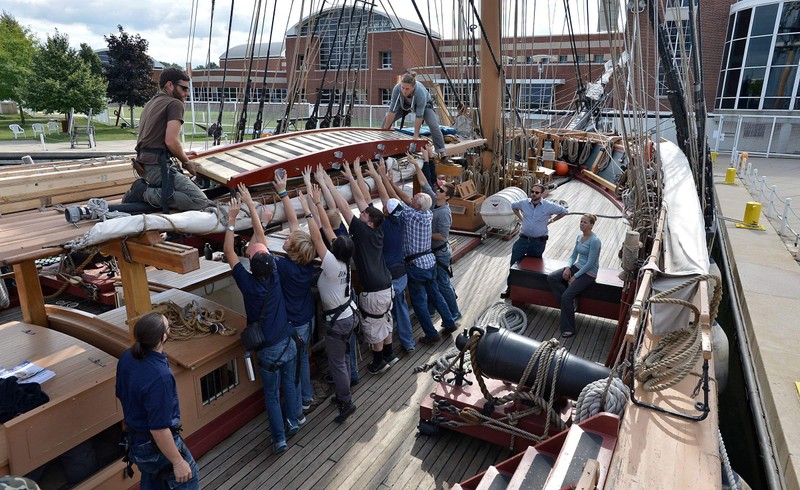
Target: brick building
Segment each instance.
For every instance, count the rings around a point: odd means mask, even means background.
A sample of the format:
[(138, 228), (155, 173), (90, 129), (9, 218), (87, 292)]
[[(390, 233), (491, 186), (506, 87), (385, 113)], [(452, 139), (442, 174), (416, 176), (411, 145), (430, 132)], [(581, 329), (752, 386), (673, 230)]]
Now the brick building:
[[(447, 69), (452, 88), (440, 66), (423, 27), (417, 23), (380, 12), (349, 7), (330, 9), (304, 19), (290, 29), (283, 42), (253, 46), (251, 101), (258, 101), (262, 90), (267, 90), (267, 103), (284, 104), (289, 94), (295, 94), (294, 103), (313, 105), (319, 99), (324, 107), (334, 92), (338, 103), (343, 92), (357, 104), (378, 106), (388, 104), (392, 88), (406, 69), (418, 71), (420, 80), (454, 112), (458, 99), (473, 108), (477, 103), (479, 62), (495, 62), (480, 59), (479, 31), (469, 40), (443, 39), (434, 31), (430, 35)], [(604, 63), (623, 51), (623, 34), (600, 33), (578, 35), (572, 43), (567, 35), (527, 37), (503, 40), (501, 52), (509, 91), (521, 111), (561, 110), (574, 108), (579, 73), (583, 83), (596, 80), (602, 74)], [(246, 44), (232, 48), (220, 57), (220, 70), (194, 70), (192, 77), (195, 101), (219, 101), (224, 94), (224, 100), (241, 102), (244, 96), (251, 49)], [(703, 78), (706, 97), (711, 102), (716, 91), (727, 24), (718, 21), (727, 17), (733, 0), (703, 3), (700, 31), (703, 43)], [(688, 26), (688, 0), (668, 0), (669, 7), (665, 13), (673, 49), (692, 49)], [(646, 11), (627, 12), (629, 23), (637, 16), (642, 29), (642, 51), (647, 69), (643, 70), (647, 94), (653, 94), (660, 75), (653, 57), (653, 37)], [(262, 83), (267, 63), (266, 84)]]

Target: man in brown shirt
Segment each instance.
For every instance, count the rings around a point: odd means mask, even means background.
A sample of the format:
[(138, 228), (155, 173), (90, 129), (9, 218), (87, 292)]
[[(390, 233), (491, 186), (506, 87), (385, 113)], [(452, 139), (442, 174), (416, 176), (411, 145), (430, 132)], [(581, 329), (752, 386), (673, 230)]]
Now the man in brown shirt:
[(167, 68), (161, 73), (159, 81), (160, 91), (145, 105), (140, 118), (139, 136), (136, 143), (137, 158), (144, 168), (143, 178), (147, 183), (147, 188), (142, 196), (143, 200), (155, 207), (160, 207), (166, 212), (170, 208), (181, 210), (200, 210), (213, 204), (203, 193), (169, 158), (174, 156), (191, 175), (195, 175), (195, 165), (189, 158), (194, 152), (185, 153), (180, 140), (180, 132), (183, 122), (184, 104), (189, 92), (188, 76), (181, 70), (176, 68)]

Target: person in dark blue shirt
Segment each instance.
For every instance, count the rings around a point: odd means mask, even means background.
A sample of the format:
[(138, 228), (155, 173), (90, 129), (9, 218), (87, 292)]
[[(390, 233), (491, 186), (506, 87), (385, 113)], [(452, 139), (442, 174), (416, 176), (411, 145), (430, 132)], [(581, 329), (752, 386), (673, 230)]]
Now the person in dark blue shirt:
[(313, 401), (314, 393), (310, 375), (310, 368), (308, 347), (311, 343), (315, 327), (314, 322), (316, 307), (311, 289), (313, 278), (317, 269), (312, 262), (316, 256), (316, 250), (309, 234), (300, 230), (296, 212), (286, 190), (286, 173), (276, 173), (274, 185), (282, 202), (290, 233), (283, 246), (288, 258), (276, 257), (276, 263), (281, 281), (288, 321), (304, 344), (298, 355), (300, 366), (300, 389), (298, 393), (303, 411), (310, 410)]
[[(274, 259), (267, 249), (267, 241), (254, 204), (246, 188), (241, 184), (238, 189), (249, 210), (254, 234), (246, 253), (250, 260), (250, 273), (244, 268), (234, 250), (233, 242), (236, 217), (240, 210), (240, 201), (236, 198), (231, 199), (227, 227), (224, 242), (224, 250), (227, 260), (233, 271), (233, 277), (243, 296), (248, 324), (259, 322), (262, 317), (261, 326), (266, 345), (257, 352), (259, 370), (263, 382), (266, 408), (273, 442), (273, 453), (277, 454), (288, 450), (286, 438), (295, 434), (304, 421), (296, 390), (297, 346), (292, 338), (279, 276)], [(281, 409), (280, 395), (283, 390), (286, 413)], [(284, 416), (288, 426), (288, 431), (284, 431)]]
[(123, 353), (117, 366), (116, 381), (116, 395), (122, 405), (125, 424), (129, 458), (132, 463), (136, 464), (142, 474), (140, 488), (144, 490), (176, 488), (190, 490), (199, 489), (198, 467), (180, 435), (180, 411), (176, 383), (162, 349), (169, 336), (169, 325), (167, 319), (159, 313), (151, 312), (141, 317), (134, 326), (135, 344)]

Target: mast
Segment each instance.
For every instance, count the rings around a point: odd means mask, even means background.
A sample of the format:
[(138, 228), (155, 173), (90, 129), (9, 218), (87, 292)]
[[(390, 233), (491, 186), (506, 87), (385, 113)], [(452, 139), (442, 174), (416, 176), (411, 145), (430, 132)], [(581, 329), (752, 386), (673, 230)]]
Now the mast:
[(503, 105), (501, 95), (504, 91), (502, 75), (491, 62), (491, 50), (497, 53), (501, 53), (500, 24), (500, 0), (483, 0), (481, 4), (481, 18), (487, 34), (481, 38), (480, 65), (480, 81), (479, 104), (484, 136), (487, 141), (487, 148), (482, 152), (483, 170), (488, 170), (492, 163), (494, 152), (502, 149), (495, 148), (496, 134), (500, 127), (500, 118)]

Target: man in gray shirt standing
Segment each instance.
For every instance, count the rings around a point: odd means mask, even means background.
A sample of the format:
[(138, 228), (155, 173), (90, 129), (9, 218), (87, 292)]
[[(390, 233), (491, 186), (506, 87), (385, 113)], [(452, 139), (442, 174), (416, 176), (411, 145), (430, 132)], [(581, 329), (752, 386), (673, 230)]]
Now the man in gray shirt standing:
[[(424, 175), (417, 172), (422, 191), (430, 195), (434, 203), (432, 227), (432, 239), (431, 246), (436, 259), (436, 280), (437, 286), (451, 313), (454, 320), (458, 320), (462, 316), (457, 303), (457, 296), (451, 283), (451, 262), (452, 252), (448, 243), (449, 233), (452, 223), (452, 214), (448, 202), (455, 192), (455, 186), (450, 183), (445, 183), (434, 190)], [(433, 149), (424, 148), (420, 151), (424, 162), (428, 162), (433, 152)], [(429, 308), (434, 307), (430, 303)]]

